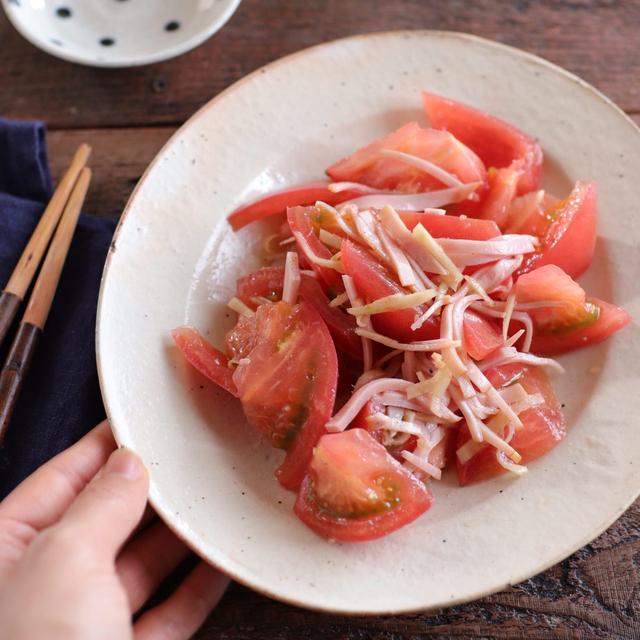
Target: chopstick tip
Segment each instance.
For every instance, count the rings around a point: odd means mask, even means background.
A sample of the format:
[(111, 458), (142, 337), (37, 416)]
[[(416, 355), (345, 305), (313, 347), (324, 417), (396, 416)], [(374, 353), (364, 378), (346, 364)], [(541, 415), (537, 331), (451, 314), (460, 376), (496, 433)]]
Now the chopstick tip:
[(86, 164), (87, 161), (91, 155), (92, 149), (90, 145), (86, 143), (81, 143), (76, 151), (75, 156), (78, 162), (82, 165)]

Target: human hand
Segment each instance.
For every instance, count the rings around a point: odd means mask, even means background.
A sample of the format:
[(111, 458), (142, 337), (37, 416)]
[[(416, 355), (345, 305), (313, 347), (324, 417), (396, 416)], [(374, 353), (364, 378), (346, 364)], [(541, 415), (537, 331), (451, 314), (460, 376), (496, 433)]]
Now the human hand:
[(200, 562), (165, 601), (145, 612), (133, 624), (132, 617), (148, 600), (162, 582), (188, 555), (188, 550), (162, 523), (156, 522), (134, 533), (143, 517), (147, 500), (148, 475), (137, 455), (125, 449), (116, 449), (107, 423), (103, 422), (76, 444), (47, 463), (15, 489), (0, 505), (0, 638), (14, 640), (58, 639), (107, 640), (182, 640), (191, 637), (223, 595), (229, 579), (204, 563)]

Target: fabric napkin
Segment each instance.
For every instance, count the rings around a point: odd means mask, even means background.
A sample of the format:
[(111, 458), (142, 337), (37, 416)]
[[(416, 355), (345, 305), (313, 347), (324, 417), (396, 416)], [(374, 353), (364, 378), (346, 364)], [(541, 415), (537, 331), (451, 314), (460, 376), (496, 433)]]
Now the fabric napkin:
[[(103, 265), (116, 223), (83, 214), (80, 219), (43, 334), (17, 404), (4, 444), (0, 450), (0, 499), (44, 462), (73, 443), (104, 417), (96, 370), (94, 337), (97, 299)], [(52, 181), (47, 159), (45, 126), (39, 122), (25, 122), (0, 119), (0, 289), (5, 285), (52, 192)], [(0, 367), (4, 362), (12, 334), (0, 350)]]

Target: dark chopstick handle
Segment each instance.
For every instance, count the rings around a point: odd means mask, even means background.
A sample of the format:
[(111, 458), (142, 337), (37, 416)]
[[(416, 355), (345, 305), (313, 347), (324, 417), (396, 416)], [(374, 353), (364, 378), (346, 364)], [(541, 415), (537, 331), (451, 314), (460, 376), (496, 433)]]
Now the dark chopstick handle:
[(3, 368), (0, 374), (0, 443), (1, 445), (6, 434), (10, 419), (21, 389), (24, 380), (32, 360), (34, 352), (42, 331), (39, 327), (32, 324), (23, 322), (20, 325)]
[(3, 342), (16, 316), (22, 301), (20, 297), (7, 291), (2, 291), (0, 294), (0, 346)]

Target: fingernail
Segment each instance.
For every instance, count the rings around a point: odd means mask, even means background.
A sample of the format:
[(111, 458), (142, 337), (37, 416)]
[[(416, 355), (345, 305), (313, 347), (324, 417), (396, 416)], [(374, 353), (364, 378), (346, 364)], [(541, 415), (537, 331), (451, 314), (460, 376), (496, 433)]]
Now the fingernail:
[(105, 473), (119, 475), (131, 480), (135, 480), (139, 478), (142, 472), (142, 464), (139, 458), (129, 450), (122, 448), (112, 453), (105, 467)]

